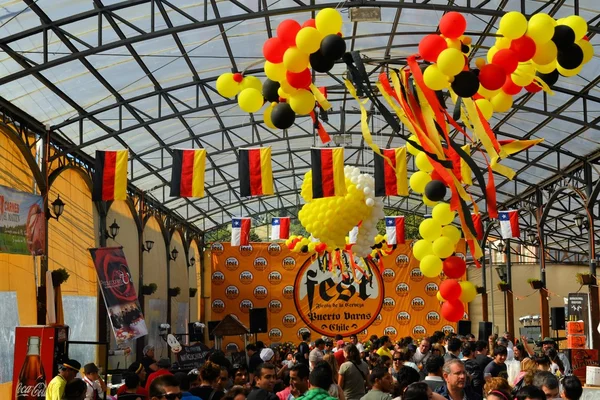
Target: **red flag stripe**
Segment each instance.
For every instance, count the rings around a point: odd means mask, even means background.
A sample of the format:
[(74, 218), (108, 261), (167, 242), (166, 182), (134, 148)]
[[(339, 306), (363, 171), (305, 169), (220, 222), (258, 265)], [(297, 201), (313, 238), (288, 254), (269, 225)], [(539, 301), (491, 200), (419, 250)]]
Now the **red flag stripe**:
[(251, 219), (249, 218), (244, 218), (241, 220), (240, 235), (240, 244), (241, 246), (245, 246), (249, 244), (249, 237), (251, 225)]
[(512, 235), (515, 239), (520, 237), (519, 216), (518, 211), (511, 211), (513, 212), (509, 212), (510, 228), (511, 226)]
[(396, 243), (399, 244), (404, 244), (405, 242), (405, 230), (404, 217), (396, 217), (395, 219), (396, 231)]
[(397, 195), (398, 191), (397, 179), (395, 170), (396, 166), (396, 149), (384, 149), (382, 154), (386, 157), (392, 162), (393, 168), (392, 167), (387, 160), (384, 160), (384, 171), (385, 185), (386, 195), (391, 196)]
[(193, 174), (194, 158), (195, 154), (194, 150), (184, 150), (182, 156), (181, 176), (180, 187), (180, 197), (192, 197), (193, 181)]
[(260, 149), (250, 149), (248, 152), (249, 167), (250, 185), (251, 195), (259, 195), (263, 194), (262, 185), (261, 158), (261, 154)]
[(331, 149), (325, 149), (321, 151), (321, 167), (322, 173), (323, 195), (324, 197), (335, 196), (335, 187), (333, 165), (333, 153)]
[(117, 152), (113, 151), (108, 151), (104, 153), (104, 166), (102, 180), (103, 178), (102, 187), (102, 200), (107, 201), (112, 200), (114, 197), (115, 179)]

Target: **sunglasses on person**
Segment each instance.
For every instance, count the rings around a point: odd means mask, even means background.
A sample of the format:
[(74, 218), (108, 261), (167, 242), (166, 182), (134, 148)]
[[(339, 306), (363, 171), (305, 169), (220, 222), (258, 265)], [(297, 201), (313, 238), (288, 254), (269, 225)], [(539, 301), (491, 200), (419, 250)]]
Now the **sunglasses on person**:
[(399, 362), (403, 360), (400, 358), (394, 358), (393, 361), (395, 362)]
[(160, 396), (160, 399), (173, 400), (179, 400), (183, 398), (183, 393), (181, 392), (177, 393), (175, 393), (163, 394), (161, 398)]

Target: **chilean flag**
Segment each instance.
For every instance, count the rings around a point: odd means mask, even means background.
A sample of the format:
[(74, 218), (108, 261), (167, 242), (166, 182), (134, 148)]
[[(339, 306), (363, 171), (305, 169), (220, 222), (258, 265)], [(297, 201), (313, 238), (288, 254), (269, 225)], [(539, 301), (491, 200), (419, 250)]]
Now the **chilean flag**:
[(392, 216), (388, 217), (385, 217), (385, 221), (387, 240), (387, 244), (392, 245), (401, 244), (405, 244), (405, 231), (404, 216)]
[(289, 239), (290, 217), (279, 217), (277, 218), (272, 218), (271, 231), (271, 240)]
[(501, 231), (501, 235), (503, 239), (520, 238), (520, 232), (518, 216), (518, 210), (510, 210), (506, 211), (499, 211), (499, 218)]
[(236, 218), (232, 218), (231, 243), (232, 246), (245, 246), (249, 244), (249, 238), (251, 223), (251, 219), (248, 217)]

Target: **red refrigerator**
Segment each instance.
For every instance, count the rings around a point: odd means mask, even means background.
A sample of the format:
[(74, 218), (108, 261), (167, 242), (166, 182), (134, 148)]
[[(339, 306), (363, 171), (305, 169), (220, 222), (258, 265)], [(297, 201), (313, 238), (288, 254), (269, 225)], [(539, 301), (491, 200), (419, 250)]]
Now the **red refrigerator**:
[(68, 326), (38, 326), (31, 326), (15, 327), (15, 340), (13, 381), (12, 400), (36, 400), (45, 399), (46, 387), (49, 382), (58, 372), (58, 364), (62, 362), (68, 358), (68, 348), (67, 343), (69, 330)]

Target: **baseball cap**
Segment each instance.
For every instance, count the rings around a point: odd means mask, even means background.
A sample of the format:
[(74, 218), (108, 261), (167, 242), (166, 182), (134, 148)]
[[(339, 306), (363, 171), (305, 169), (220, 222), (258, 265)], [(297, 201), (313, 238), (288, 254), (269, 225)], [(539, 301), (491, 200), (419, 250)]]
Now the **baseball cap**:
[(81, 364), (78, 361), (71, 359), (67, 360), (62, 364), (63, 369), (64, 368), (66, 368), (74, 370), (77, 372), (79, 372), (81, 368)]
[(344, 341), (342, 340), (338, 340), (336, 344), (338, 348), (344, 346)]

